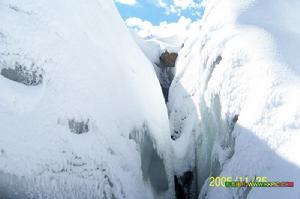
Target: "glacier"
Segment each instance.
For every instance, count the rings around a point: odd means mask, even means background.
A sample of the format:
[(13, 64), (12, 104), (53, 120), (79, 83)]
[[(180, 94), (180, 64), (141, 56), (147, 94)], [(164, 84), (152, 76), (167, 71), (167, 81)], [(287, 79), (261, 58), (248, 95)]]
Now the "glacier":
[[(299, 10), (300, 4), (297, 0), (204, 0), (205, 11), (204, 16), (192, 25), (185, 35), (154, 36), (146, 40), (127, 28), (112, 0), (26, 0), (1, 0), (0, 6), (0, 199), (80, 199), (84, 198), (97, 199), (143, 198), (148, 199), (213, 199), (300, 198), (300, 189), (296, 186), (300, 179), (300, 159), (298, 154), (300, 138), (300, 71), (298, 55), (300, 48)], [(235, 179), (242, 177), (265, 177), (270, 181), (295, 181), (295, 188), (227, 188), (210, 186), (210, 176), (229, 176)], [(165, 51), (179, 53), (174, 67), (161, 66), (160, 57)]]
[(247, 0), (243, 1), (233, 0), (207, 0), (205, 7), (205, 13), (202, 20), (198, 22), (198, 30), (191, 33), (179, 54), (176, 66), (176, 72), (170, 90), (168, 107), (169, 111), (171, 132), (176, 138), (173, 145), (175, 156), (175, 171), (179, 176), (190, 170), (195, 174), (196, 193), (199, 199), (208, 198), (299, 198), (300, 192), (299, 188), (271, 188), (267, 189), (257, 188), (236, 188), (210, 187), (210, 176), (230, 176), (234, 179), (242, 176), (252, 179), (257, 176), (267, 177), (268, 181), (287, 181), (300, 182), (300, 164), (297, 144), (300, 140), (299, 71), (299, 61), (296, 54), (300, 49), (300, 30), (297, 24), (300, 19), (299, 11), (300, 3), (296, 1)]
[[(2, 0), (0, 4), (0, 122), (0, 199), (53, 198), (164, 198), (173, 197), (173, 181), (169, 126), (167, 111), (157, 78), (150, 62), (144, 55), (134, 41), (130, 32), (121, 18), (112, 0), (93, 0), (85, 1), (77, 0), (55, 1), (41, 0)], [(130, 139), (134, 133), (140, 139)]]

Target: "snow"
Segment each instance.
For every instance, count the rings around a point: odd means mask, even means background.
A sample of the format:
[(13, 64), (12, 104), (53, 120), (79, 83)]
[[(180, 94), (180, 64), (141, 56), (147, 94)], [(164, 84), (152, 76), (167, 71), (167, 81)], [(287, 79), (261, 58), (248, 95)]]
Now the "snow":
[[(202, 20), (189, 25), (191, 30), (178, 34), (158, 34), (144, 39), (128, 30), (117, 11), (112, 0), (64, 0), (26, 0), (2, 0), (0, 7), (0, 197), (16, 199), (26, 198), (175, 198), (174, 175), (179, 177), (188, 172), (193, 171), (192, 190), (196, 184), (198, 198), (298, 198), (300, 194), (297, 184), (300, 180), (300, 159), (298, 154), (300, 137), (300, 86), (298, 53), (300, 49), (300, 31), (298, 27), (300, 3), (296, 0), (285, 1), (281, 0), (205, 0), (205, 14)], [(262, 176), (271, 181), (295, 181), (296, 188), (264, 189), (210, 188), (208, 176), (250, 177)], [(169, 93), (169, 98), (166, 106), (160, 84), (165, 78), (156, 65), (159, 61), (159, 56), (166, 50), (179, 53), (175, 69), (166, 72), (166, 76), (175, 75)], [(32, 84), (28, 80), (38, 71), (42, 82)], [(15, 68), (19, 65), (25, 68), (22, 73)]]
[(298, 155), (299, 147), (299, 116), (300, 107), (299, 102), (300, 93), (299, 62), (296, 54), (300, 49), (300, 31), (298, 27), (300, 3), (296, 1), (247, 0), (243, 1), (209, 0), (206, 3), (205, 13), (197, 31), (193, 31), (181, 50), (177, 61), (175, 77), (170, 89), (168, 108), (169, 108), (171, 132), (179, 136), (173, 143), (176, 164), (175, 171), (180, 174), (196, 166), (197, 172), (199, 198), (298, 198), (300, 193), (299, 188), (266, 189), (252, 188), (249, 193), (246, 189), (209, 188), (208, 176), (247, 176), (251, 178), (255, 176), (265, 176), (270, 181), (300, 181), (299, 169), (300, 164)]
[(184, 39), (179, 39), (179, 37), (175, 35), (166, 38), (159, 36), (148, 39), (143, 38), (134, 31), (132, 29), (132, 35), (135, 41), (140, 48), (143, 52), (144, 54), (153, 65), (154, 70), (155, 68), (156, 75), (159, 81), (163, 91), (165, 98), (166, 101), (168, 101), (167, 92), (168, 88), (169, 88), (174, 76), (175, 71), (174, 67), (165, 67), (161, 62), (160, 58), (163, 53), (167, 51), (167, 52), (172, 53), (176, 53), (182, 48), (183, 40)]
[[(173, 195), (173, 183), (168, 116), (160, 86), (152, 66), (135, 43), (115, 7), (113, 1), (101, 0), (77, 1), (71, 0), (62, 1), (30, 0), (25, 2), (20, 0), (5, 0), (0, 2), (0, 71), (4, 68), (14, 68), (16, 62), (28, 68), (33, 64), (44, 70), (43, 83), (36, 86), (25, 85), (8, 79), (0, 75), (0, 116), (1, 120), (0, 143), (0, 195), (7, 198), (165, 198)], [(159, 192), (152, 186), (157, 174), (151, 172), (149, 177), (143, 178), (143, 159), (151, 158), (143, 155), (141, 151), (143, 144), (130, 139), (130, 133), (136, 129), (142, 135), (146, 136), (149, 142), (152, 155), (161, 160), (159, 167), (165, 174), (162, 182), (167, 188)], [(84, 132), (77, 129), (86, 124)], [(79, 136), (73, 132), (82, 132)], [(148, 129), (145, 133), (144, 126)]]

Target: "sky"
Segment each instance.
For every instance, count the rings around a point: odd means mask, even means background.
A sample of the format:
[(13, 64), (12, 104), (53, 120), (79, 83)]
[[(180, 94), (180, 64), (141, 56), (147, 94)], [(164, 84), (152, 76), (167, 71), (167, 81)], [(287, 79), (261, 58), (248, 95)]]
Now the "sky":
[(137, 31), (140, 36), (145, 37), (150, 35), (154, 35), (159, 33), (163, 33), (167, 34), (167, 32), (178, 31), (178, 29), (186, 29), (195, 21), (199, 20), (203, 13), (203, 8), (201, 4), (201, 0), (115, 0), (116, 4), (121, 16), (129, 27)]

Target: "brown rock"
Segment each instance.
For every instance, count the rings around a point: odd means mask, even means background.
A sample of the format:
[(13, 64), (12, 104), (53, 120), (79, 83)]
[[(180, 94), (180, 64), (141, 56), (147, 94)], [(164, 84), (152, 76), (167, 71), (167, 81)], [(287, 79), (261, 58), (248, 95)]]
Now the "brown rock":
[(178, 53), (173, 53), (175, 52), (170, 53), (167, 51), (165, 51), (160, 57), (161, 64), (165, 67), (175, 67), (175, 65), (178, 55)]

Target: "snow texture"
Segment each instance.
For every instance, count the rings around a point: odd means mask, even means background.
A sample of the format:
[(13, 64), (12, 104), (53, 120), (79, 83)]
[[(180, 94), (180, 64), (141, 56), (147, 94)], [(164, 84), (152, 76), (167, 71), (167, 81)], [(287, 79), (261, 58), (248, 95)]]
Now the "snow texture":
[[(1, 0), (0, 5), (0, 132), (0, 198), (11, 199), (44, 198), (42, 199), (81, 198), (172, 198), (174, 194), (168, 115), (161, 90), (152, 65), (135, 43), (116, 9), (112, 0), (26, 0)], [(142, 142), (130, 138), (133, 131), (139, 135)], [(154, 172), (157, 167), (158, 173)]]
[(298, 54), (300, 50), (300, 31), (299, 26), (300, 16), (299, 12), (300, 2), (296, 0), (207, 0), (204, 17), (199, 23), (198, 30), (192, 33), (180, 53), (177, 61), (175, 77), (170, 89), (169, 103), (171, 134), (177, 138), (173, 144), (175, 156), (175, 170), (179, 175), (189, 170), (196, 168), (199, 199), (226, 198), (300, 198), (300, 190), (298, 186), (291, 188), (254, 188), (250, 189), (224, 188), (215, 188), (209, 187), (209, 176), (230, 176), (234, 179), (239, 176), (247, 176), (252, 179), (256, 176), (265, 176), (270, 181), (293, 181), (297, 184), (300, 180), (300, 157), (298, 153), (300, 138), (300, 71)]
[[(155, 38), (145, 41), (130, 33), (117, 11), (112, 0), (26, 0), (1, 0), (0, 8), (0, 199), (97, 198), (105, 199), (134, 198), (174, 198), (174, 175), (180, 177), (187, 173), (195, 176), (191, 187), (197, 186), (194, 195), (200, 199), (229, 198), (300, 198), (300, 187), (288, 189), (209, 188), (208, 176), (250, 177), (265, 176), (270, 181), (289, 181), (300, 182), (300, 159), (298, 154), (300, 138), (300, 71), (298, 55), (300, 48), (299, 12), (300, 4), (297, 0), (207, 0), (203, 19), (196, 23), (185, 42), (177, 37)], [(175, 71), (171, 71), (175, 76), (170, 89), (167, 111), (159, 83), (153, 64), (158, 63), (160, 54), (166, 49), (170, 52), (179, 52)]]
[(165, 38), (157, 36), (158, 37), (153, 37), (150, 39), (144, 39), (138, 35), (138, 34), (133, 31), (132, 30), (132, 35), (135, 41), (143, 52), (145, 56), (149, 59), (150, 62), (152, 62), (154, 68), (158, 79), (162, 88), (163, 93), (166, 101), (168, 101), (168, 91), (174, 77), (175, 69), (174, 67), (168, 67), (163, 64), (160, 59), (161, 55), (165, 52), (174, 53), (172, 52), (176, 53), (182, 48), (183, 42), (183, 38), (175, 35), (170, 36)]

